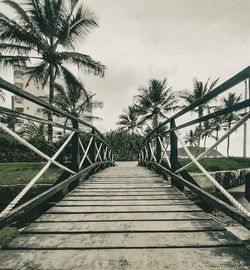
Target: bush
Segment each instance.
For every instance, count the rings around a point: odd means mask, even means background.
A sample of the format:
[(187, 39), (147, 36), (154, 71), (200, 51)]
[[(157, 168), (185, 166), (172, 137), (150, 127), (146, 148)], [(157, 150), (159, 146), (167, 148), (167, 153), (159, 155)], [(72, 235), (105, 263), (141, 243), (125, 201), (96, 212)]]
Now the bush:
[[(25, 161), (29, 162), (36, 161), (41, 161), (44, 159), (37, 154), (8, 134), (4, 132), (0, 132), (0, 162), (16, 162)], [(50, 156), (53, 155), (54, 151), (54, 146), (48, 144), (44, 137), (38, 136), (32, 136), (27, 139), (27, 141), (40, 150), (44, 153)]]
[(105, 134), (106, 139), (108, 140), (114, 152), (116, 162), (117, 161), (128, 161), (137, 160), (138, 158), (138, 153), (144, 137), (138, 134), (128, 133), (130, 132), (119, 130), (111, 130)]

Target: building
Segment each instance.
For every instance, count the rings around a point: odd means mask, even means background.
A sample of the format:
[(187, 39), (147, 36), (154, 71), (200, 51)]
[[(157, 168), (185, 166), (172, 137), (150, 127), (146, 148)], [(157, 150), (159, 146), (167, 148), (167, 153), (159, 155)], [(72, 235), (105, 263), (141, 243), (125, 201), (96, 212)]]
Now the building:
[[(23, 71), (20, 67), (14, 67), (14, 85), (21, 89), (25, 90), (33, 95), (46, 101), (48, 101), (49, 90), (47, 85), (43, 89), (41, 84), (37, 84), (32, 80), (27, 84), (28, 79), (25, 75)], [(45, 118), (43, 107), (29, 101), (18, 96), (14, 95), (12, 98), (12, 107), (15, 111), (24, 113), (36, 116), (41, 118)], [(15, 130), (17, 133), (21, 133), (25, 126), (28, 121), (29, 120), (18, 118), (15, 125)], [(55, 141), (63, 137), (63, 130), (60, 128), (54, 127), (53, 138)], [(92, 110), (84, 112), (84, 114), (80, 118), (85, 121), (91, 123), (86, 116), (92, 116)], [(54, 117), (54, 121), (64, 126), (65, 118)], [(67, 125), (71, 125), (71, 121), (67, 121)], [(87, 128), (86, 131), (90, 131)]]
[[(24, 74), (22, 69), (19, 67), (14, 67), (14, 85), (21, 89), (22, 89), (32, 94), (37, 97), (47, 100), (46, 91), (46, 89), (41, 87), (41, 85), (37, 85), (32, 81), (31, 80), (27, 86), (27, 79)], [(15, 111), (33, 115), (39, 117), (43, 118), (43, 108), (38, 105), (29, 101), (18, 96), (14, 95), (13, 97), (12, 95), (12, 107)], [(27, 120), (21, 119), (17, 119), (17, 123), (15, 125), (15, 131), (17, 132), (21, 132), (24, 127), (24, 124), (28, 122)]]

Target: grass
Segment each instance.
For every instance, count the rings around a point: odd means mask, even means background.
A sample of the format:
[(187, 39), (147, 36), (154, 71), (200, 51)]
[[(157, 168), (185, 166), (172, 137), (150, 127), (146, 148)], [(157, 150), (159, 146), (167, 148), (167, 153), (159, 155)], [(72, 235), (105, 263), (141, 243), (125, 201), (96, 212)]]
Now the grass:
[(12, 227), (6, 227), (0, 230), (0, 249), (6, 246), (7, 246), (8, 243), (15, 237), (16, 237), (19, 232), (16, 228)]
[[(223, 157), (219, 158), (204, 158), (199, 161), (204, 168), (208, 171), (210, 172), (228, 170), (235, 170), (239, 169), (250, 168), (250, 158), (233, 157), (225, 158), (227, 157)], [(186, 170), (189, 172), (202, 172), (195, 166), (197, 165), (192, 165)], [(178, 160), (183, 166), (189, 163), (191, 160), (187, 158), (182, 158)]]
[[(0, 166), (0, 185), (4, 185), (25, 184), (29, 182), (40, 170), (46, 163), (38, 162), (31, 162), (25, 163), (19, 162), (21, 163), (1, 163)], [(38, 181), (37, 183), (48, 184), (52, 184), (59, 177), (62, 172), (63, 171), (59, 168), (53, 165), (51, 165), (48, 170), (44, 173)]]

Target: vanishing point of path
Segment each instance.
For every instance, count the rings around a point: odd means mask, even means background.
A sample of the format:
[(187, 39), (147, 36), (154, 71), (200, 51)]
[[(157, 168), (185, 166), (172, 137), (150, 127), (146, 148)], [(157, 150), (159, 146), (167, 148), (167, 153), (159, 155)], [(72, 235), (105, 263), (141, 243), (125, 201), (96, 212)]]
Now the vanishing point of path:
[(163, 178), (144, 168), (136, 166), (133, 162), (124, 162), (115, 167), (109, 168), (93, 176), (73, 191), (23, 231), (10, 243), (7, 250), (0, 251), (0, 269), (100, 269), (104, 270), (137, 269), (153, 270), (158, 269), (246, 269), (250, 269), (250, 252), (239, 239), (229, 232), (176, 189), (170, 186)]

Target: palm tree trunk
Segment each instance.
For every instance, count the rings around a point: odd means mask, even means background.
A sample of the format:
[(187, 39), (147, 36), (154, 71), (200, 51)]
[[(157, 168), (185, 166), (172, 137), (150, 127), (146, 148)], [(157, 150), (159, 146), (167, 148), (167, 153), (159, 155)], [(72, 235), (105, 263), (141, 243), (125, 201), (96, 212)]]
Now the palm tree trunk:
[[(229, 153), (230, 143), (230, 136), (228, 136), (227, 141), (227, 157), (229, 157)], [(231, 122), (229, 122), (228, 129), (229, 131), (231, 127)]]
[[(218, 141), (219, 131), (217, 128), (216, 133), (216, 143)], [(216, 145), (216, 149), (217, 151), (217, 147)]]
[[(50, 65), (50, 76), (49, 93), (49, 103), (51, 104), (53, 103), (54, 91), (54, 86), (55, 78), (54, 69), (53, 65)], [(48, 125), (48, 142), (52, 142), (53, 138), (53, 127), (52, 125)], [(53, 116), (51, 112), (49, 110), (48, 115), (48, 120), (52, 122), (53, 120)]]
[(153, 118), (152, 128), (155, 129), (157, 126), (158, 128), (158, 115), (154, 115)]

